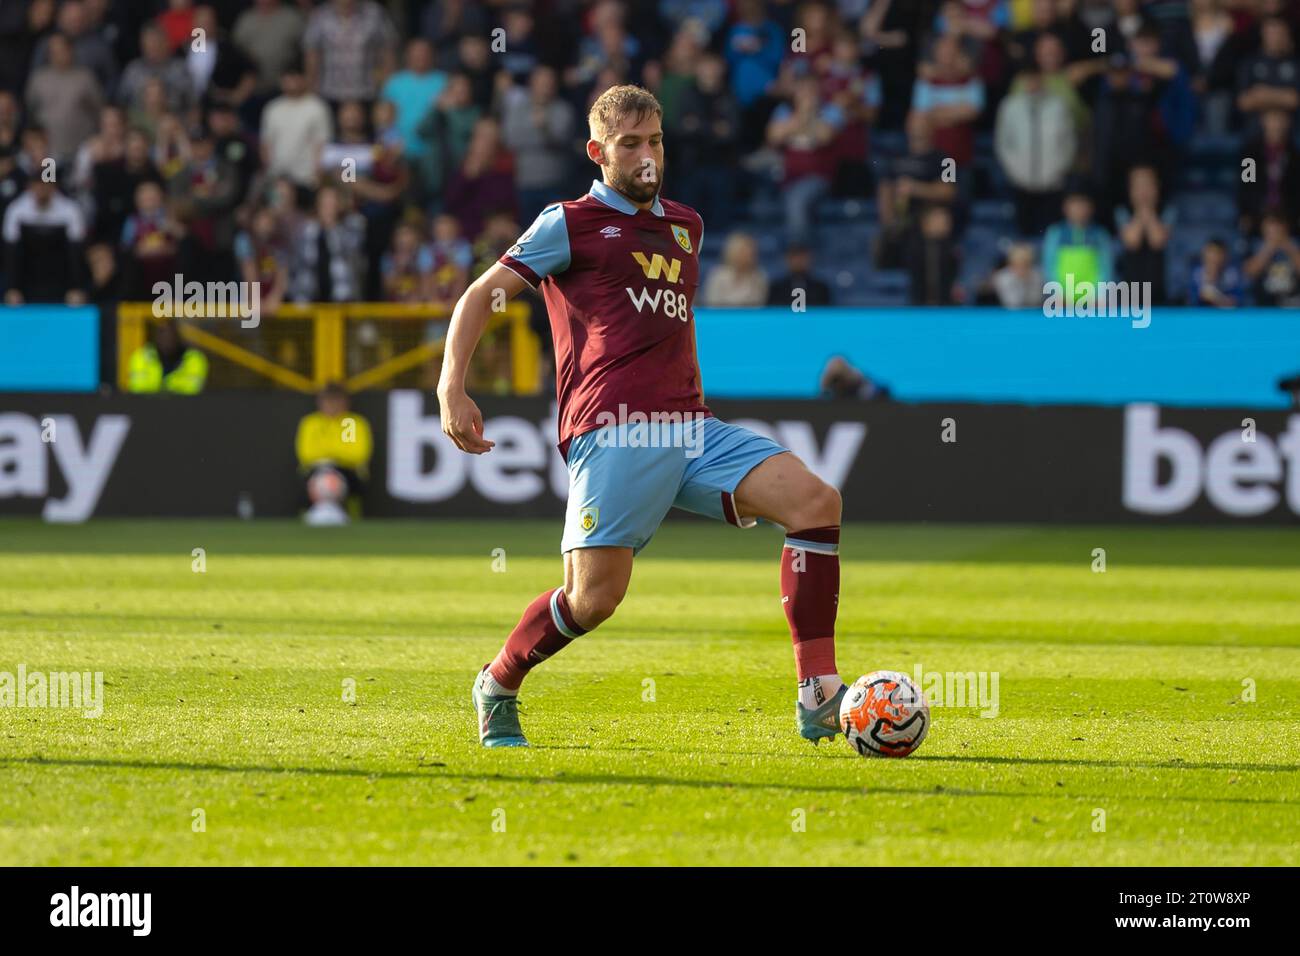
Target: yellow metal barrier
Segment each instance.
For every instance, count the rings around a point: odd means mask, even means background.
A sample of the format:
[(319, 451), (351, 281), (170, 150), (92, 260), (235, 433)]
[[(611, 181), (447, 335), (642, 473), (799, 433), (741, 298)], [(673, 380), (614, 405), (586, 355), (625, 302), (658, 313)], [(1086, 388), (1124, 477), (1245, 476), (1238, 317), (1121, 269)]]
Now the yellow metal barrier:
[[(202, 316), (179, 315), (181, 338), (212, 356), (217, 356), (281, 387), (311, 393), (329, 381), (341, 381), (351, 391), (385, 386), (398, 376), (440, 358), (445, 344), (444, 334), (384, 357), (368, 368), (348, 368), (348, 342), (350, 325), (368, 320), (408, 322), (440, 322), (450, 319), (449, 306), (388, 303), (324, 303), (283, 306), (273, 315), (260, 317), (273, 325), (291, 320), (311, 322), (310, 376), (252, 350), (247, 345), (220, 336), (196, 323), (221, 321), (225, 327), (239, 329), (240, 316), (231, 309), (214, 303)], [(490, 315), (484, 339), (505, 327), (509, 333), (510, 387), (515, 394), (534, 394), (540, 391), (540, 343), (529, 322), (530, 308), (524, 303), (512, 302), (501, 312)], [(131, 302), (118, 305), (118, 381), (123, 391), (128, 387), (130, 358), (149, 339), (147, 324), (170, 316), (170, 308), (150, 302)], [(297, 350), (290, 342), (289, 352)]]

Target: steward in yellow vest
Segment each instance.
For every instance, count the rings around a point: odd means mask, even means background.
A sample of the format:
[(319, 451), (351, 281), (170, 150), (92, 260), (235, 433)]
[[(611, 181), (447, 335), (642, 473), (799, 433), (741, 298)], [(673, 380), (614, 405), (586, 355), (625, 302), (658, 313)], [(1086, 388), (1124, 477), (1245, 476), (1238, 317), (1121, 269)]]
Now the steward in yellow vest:
[(183, 346), (174, 321), (168, 320), (156, 325), (153, 341), (142, 346), (133, 353), (129, 361), (128, 392), (142, 394), (165, 392), (174, 394), (195, 395), (203, 391), (208, 371), (208, 359), (199, 349)]

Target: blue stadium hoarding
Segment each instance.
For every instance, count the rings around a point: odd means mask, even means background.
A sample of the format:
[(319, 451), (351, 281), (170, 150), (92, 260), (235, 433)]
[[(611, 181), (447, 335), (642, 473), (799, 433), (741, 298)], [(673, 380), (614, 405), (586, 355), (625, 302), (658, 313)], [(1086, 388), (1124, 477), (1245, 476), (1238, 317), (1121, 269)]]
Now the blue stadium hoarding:
[(1279, 380), (1300, 373), (1300, 312), (1272, 309), (1154, 308), (1146, 328), (1134, 328), (1129, 318), (1049, 317), (1039, 310), (1011, 311), (998, 308), (821, 308), (801, 313), (786, 308), (712, 309), (700, 307), (695, 312), (699, 355), (707, 398), (805, 398), (817, 396), (821, 371), (829, 358), (837, 354), (891, 390), (894, 399), (907, 402), (956, 401), (1008, 403), (1122, 405), (1133, 401), (1196, 407), (1286, 408), (1287, 396), (1276, 388)]
[(99, 387), (99, 309), (93, 306), (27, 305), (0, 307), (0, 391), (36, 391), (91, 392)]

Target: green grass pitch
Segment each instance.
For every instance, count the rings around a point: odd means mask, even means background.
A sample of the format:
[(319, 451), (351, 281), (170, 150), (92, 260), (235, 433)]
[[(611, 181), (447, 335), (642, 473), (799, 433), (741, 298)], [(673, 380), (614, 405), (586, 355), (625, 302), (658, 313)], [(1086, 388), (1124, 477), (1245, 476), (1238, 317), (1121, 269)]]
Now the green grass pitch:
[[(779, 533), (685, 521), (668, 523), (637, 562), (629, 598), (611, 621), (536, 670), (525, 685), (521, 716), (534, 748), (488, 752), (478, 747), (469, 696), (473, 673), (492, 656), (530, 598), (560, 581), (559, 522), (370, 522), (346, 529), (310, 530), (289, 522), (96, 522), (73, 528), (0, 520), (0, 671), (103, 671), (105, 712), (96, 720), (68, 710), (0, 708), (0, 858), (9, 864), (833, 864), (1300, 865), (1300, 552), (1294, 530), (1132, 529), (856, 525), (845, 528), (837, 655), (845, 678), (878, 669), (998, 673), (999, 714), (937, 706), (929, 739), (907, 760), (862, 760), (842, 740), (815, 749), (795, 735), (793, 658), (777, 591)], [(1094, 548), (1105, 548), (1106, 572), (1094, 572)], [(194, 572), (194, 548), (205, 549), (206, 572)]]

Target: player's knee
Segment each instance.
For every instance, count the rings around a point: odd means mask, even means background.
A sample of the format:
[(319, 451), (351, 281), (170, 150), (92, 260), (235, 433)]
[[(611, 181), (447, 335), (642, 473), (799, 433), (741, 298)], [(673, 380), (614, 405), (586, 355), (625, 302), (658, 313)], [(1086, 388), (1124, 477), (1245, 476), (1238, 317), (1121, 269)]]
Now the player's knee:
[(842, 498), (837, 488), (819, 479), (814, 479), (814, 483), (803, 498), (796, 521), (797, 528), (825, 527), (840, 524), (842, 511)]
[(576, 587), (566, 593), (566, 598), (577, 623), (586, 630), (593, 629), (613, 615), (624, 595), (624, 590), (608, 584), (594, 586)]

